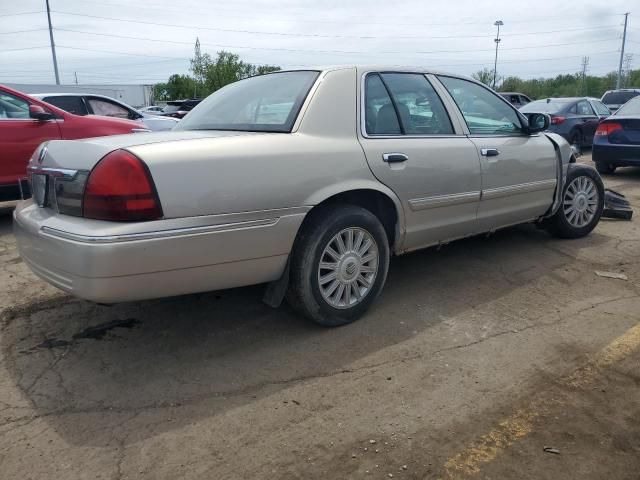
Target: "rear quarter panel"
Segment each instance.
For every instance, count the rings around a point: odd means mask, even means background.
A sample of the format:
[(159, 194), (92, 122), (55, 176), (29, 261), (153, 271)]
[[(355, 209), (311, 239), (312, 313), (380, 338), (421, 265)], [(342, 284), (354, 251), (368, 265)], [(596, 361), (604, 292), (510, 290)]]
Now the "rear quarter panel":
[(165, 216), (172, 217), (218, 214), (314, 205), (334, 194), (353, 189), (370, 188), (380, 191), (386, 189), (371, 174), (356, 136), (357, 120), (356, 71), (352, 67), (328, 72), (321, 77), (302, 108), (301, 113), (292, 133), (269, 133), (210, 138), (135, 146), (128, 149), (148, 164), (159, 194)]

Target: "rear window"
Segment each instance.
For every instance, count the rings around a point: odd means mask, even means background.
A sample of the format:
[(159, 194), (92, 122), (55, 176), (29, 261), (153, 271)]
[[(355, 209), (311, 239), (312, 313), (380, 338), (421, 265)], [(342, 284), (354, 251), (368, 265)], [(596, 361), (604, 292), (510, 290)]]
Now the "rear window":
[(613, 105), (621, 105), (625, 103), (632, 98), (636, 96), (640, 95), (640, 93), (633, 91), (612, 91), (614, 92), (609, 92), (604, 95), (601, 100), (603, 103)]
[(574, 102), (576, 100), (568, 100), (564, 101), (559, 99), (551, 99), (550, 101), (544, 100), (539, 100), (531, 102), (524, 106), (520, 108), (520, 111), (524, 113), (556, 113), (565, 108), (570, 103)]
[(186, 117), (177, 125), (176, 130), (226, 130), (280, 132), (290, 132), (302, 105), (318, 75), (317, 71), (292, 71), (256, 76), (230, 84), (212, 94), (203, 101)]
[(631, 100), (623, 105), (620, 109), (618, 109), (615, 115), (635, 115), (640, 116), (640, 96), (637, 96)]
[(77, 115), (87, 115), (88, 113), (82, 97), (78, 96), (52, 96), (48, 97), (44, 97), (42, 100), (61, 109), (70, 113)]
[(180, 105), (179, 105), (167, 104), (162, 111), (165, 113), (171, 113), (176, 112), (180, 110)]

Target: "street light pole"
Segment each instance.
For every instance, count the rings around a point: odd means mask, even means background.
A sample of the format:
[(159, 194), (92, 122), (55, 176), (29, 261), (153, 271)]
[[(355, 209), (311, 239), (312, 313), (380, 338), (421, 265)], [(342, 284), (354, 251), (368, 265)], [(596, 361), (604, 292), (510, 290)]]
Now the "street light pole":
[(497, 34), (495, 39), (494, 40), (496, 44), (495, 57), (494, 64), (493, 87), (491, 88), (495, 89), (496, 87), (497, 75), (497, 69), (498, 47), (501, 40), (499, 37), (500, 30), (500, 26), (504, 25), (503, 21), (502, 20), (498, 20), (494, 22), (494, 25), (497, 26)]

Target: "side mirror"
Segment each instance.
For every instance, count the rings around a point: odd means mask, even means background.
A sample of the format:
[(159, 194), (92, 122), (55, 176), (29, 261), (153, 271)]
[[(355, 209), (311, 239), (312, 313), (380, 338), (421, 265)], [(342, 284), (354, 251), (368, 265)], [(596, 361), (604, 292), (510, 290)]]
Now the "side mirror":
[(532, 113), (526, 115), (528, 119), (528, 133), (531, 134), (540, 132), (548, 129), (550, 124), (550, 118), (548, 114), (538, 113)]
[(38, 105), (29, 105), (29, 117), (41, 121), (45, 121), (53, 119), (54, 115), (50, 112), (47, 111), (42, 107)]

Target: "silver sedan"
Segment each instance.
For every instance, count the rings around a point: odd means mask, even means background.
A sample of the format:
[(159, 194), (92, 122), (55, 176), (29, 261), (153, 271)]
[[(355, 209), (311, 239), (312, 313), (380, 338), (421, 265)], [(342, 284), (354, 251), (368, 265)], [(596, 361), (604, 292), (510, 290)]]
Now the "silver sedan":
[(541, 113), (525, 117), (499, 95), (472, 79), (433, 72), (381, 67), (339, 67), (330, 69), (287, 71), (254, 77), (231, 84), (209, 96), (170, 132), (105, 137), (76, 141), (50, 141), (36, 150), (28, 167), (34, 198), (19, 204), (14, 214), (16, 236), (23, 259), (38, 276), (67, 292), (96, 302), (113, 303), (266, 283), (265, 301), (276, 307), (285, 296), (298, 312), (323, 325), (341, 325), (360, 317), (372, 304), (384, 285), (391, 256), (526, 222), (536, 222), (559, 237), (574, 238), (586, 235), (599, 223), (604, 197), (603, 183), (594, 168), (576, 164), (568, 143), (555, 134), (543, 133), (550, 119)]

